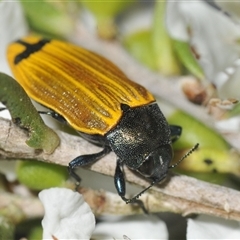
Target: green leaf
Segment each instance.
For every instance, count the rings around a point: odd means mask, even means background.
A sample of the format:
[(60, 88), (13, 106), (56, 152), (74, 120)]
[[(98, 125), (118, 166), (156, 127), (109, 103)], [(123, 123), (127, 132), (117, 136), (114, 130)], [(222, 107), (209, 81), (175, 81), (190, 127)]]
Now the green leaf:
[(156, 1), (154, 11), (154, 18), (153, 25), (151, 30), (152, 42), (156, 61), (157, 67), (158, 70), (163, 74), (167, 76), (170, 75), (179, 75), (181, 72), (181, 64), (180, 64), (174, 51), (173, 42), (168, 33), (165, 25), (166, 1)]
[(182, 127), (182, 134), (178, 140), (173, 144), (175, 153), (174, 161), (178, 161), (183, 156), (197, 143), (199, 143), (199, 148), (190, 155), (183, 161), (179, 164), (178, 168), (182, 170), (192, 172), (215, 173), (232, 173), (236, 175), (240, 176), (240, 157), (238, 152), (233, 150), (231, 146), (224, 140), (222, 136), (213, 130), (182, 111), (176, 111), (167, 118), (169, 123), (173, 125), (178, 125)]
[(199, 143), (201, 148), (205, 147), (217, 149), (222, 150), (228, 150), (230, 149), (230, 145), (223, 139), (221, 135), (216, 132), (202, 123), (198, 121), (189, 115), (179, 110), (171, 114), (167, 119), (169, 123), (169, 124), (178, 125), (182, 127), (183, 129), (182, 134), (178, 141), (177, 140), (174, 144), (175, 149), (178, 150), (183, 149), (190, 148), (196, 144), (197, 143)]
[(136, 0), (128, 1), (123, 1), (115, 0), (107, 1), (97, 0), (93, 1), (89, 0), (84, 0), (86, 1), (80, 1), (95, 17), (97, 24), (97, 29), (99, 36), (105, 39), (109, 39), (115, 37), (115, 36), (117, 32), (117, 28), (115, 24), (115, 17), (122, 11), (130, 5), (134, 3), (135, 1)]
[(20, 182), (25, 185), (31, 189), (36, 190), (40, 190), (52, 187), (60, 186), (65, 182), (68, 177), (68, 175), (67, 168), (63, 166), (32, 160), (28, 161), (19, 161), (17, 165), (17, 169), (16, 171), (17, 177), (19, 181)]
[(123, 44), (125, 47), (138, 61), (154, 70), (157, 70), (157, 61), (155, 57), (154, 51), (152, 47), (151, 40), (151, 34), (149, 30), (143, 30), (127, 36), (123, 41)]
[[(22, 5), (27, 19), (30, 26), (33, 30), (47, 34), (51, 36), (66, 37), (70, 35), (74, 32), (75, 24), (75, 14), (78, 10), (78, 5), (73, 2), (69, 3), (65, 2), (55, 2), (42, 0), (34, 1), (29, 1), (21, 0)], [(73, 12), (69, 9), (74, 9), (75, 12)]]
[(37, 149), (43, 149), (47, 153), (52, 153), (60, 143), (60, 140), (57, 134), (45, 124), (29, 98), (22, 87), (11, 77), (3, 73), (0, 73), (0, 101), (7, 107), (10, 112), (13, 122), (21, 128), (28, 131), (30, 137), (26, 142), (28, 146)]
[(177, 54), (177, 55), (181, 62), (186, 68), (188, 71), (194, 75), (199, 79), (204, 79), (204, 75), (205, 76), (202, 68), (199, 64), (194, 55), (188, 42), (186, 42), (178, 40), (173, 40), (173, 45)]

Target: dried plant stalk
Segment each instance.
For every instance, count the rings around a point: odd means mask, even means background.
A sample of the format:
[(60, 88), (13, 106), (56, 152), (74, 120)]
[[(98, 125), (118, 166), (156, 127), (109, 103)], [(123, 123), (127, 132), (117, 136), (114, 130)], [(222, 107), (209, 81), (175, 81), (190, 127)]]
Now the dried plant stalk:
[[(240, 220), (240, 192), (224, 187), (208, 183), (188, 177), (170, 174), (165, 182), (155, 186), (145, 194), (141, 198), (149, 212), (154, 212), (169, 211), (186, 215), (194, 213), (202, 213), (221, 217), (229, 219)], [(35, 159), (67, 166), (70, 161), (77, 156), (83, 154), (91, 153), (99, 151), (99, 148), (93, 145), (79, 137), (70, 135), (63, 132), (57, 132), (61, 139), (61, 145), (57, 148), (53, 154), (49, 155), (39, 151), (29, 148), (25, 143), (27, 136), (23, 131), (15, 126), (9, 120), (0, 119), (0, 128), (2, 132), (0, 136), (0, 159)], [(126, 214), (141, 213), (140, 209), (134, 207), (130, 205), (126, 205), (118, 195), (99, 191), (93, 192), (87, 198), (87, 193), (83, 191), (91, 206), (95, 210), (97, 214)], [(89, 169), (106, 175), (113, 176), (115, 170), (116, 162), (114, 153), (112, 153), (90, 166)], [(126, 178), (128, 182), (144, 187), (148, 186), (149, 182), (133, 173), (129, 170), (125, 169)]]

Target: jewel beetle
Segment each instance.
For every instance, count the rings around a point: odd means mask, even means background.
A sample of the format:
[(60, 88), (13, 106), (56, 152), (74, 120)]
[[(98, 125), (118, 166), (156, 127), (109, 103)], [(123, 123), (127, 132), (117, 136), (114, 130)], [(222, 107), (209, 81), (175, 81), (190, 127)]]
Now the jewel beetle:
[[(16, 79), (31, 98), (50, 109), (49, 114), (59, 120), (67, 123), (77, 131), (85, 139), (102, 147), (101, 152), (78, 156), (69, 163), (69, 173), (80, 183), (80, 177), (74, 172), (75, 168), (93, 163), (112, 151), (117, 155), (114, 179), (115, 186), (120, 197), (127, 203), (135, 202), (139, 196), (154, 184), (163, 180), (166, 176), (168, 169), (176, 165), (169, 166), (173, 157), (172, 142), (178, 139), (181, 134), (181, 126), (169, 126), (153, 95), (142, 86), (130, 80), (121, 70), (108, 60), (90, 51), (63, 41), (28, 36), (14, 42), (8, 46), (7, 56), (10, 67)], [(123, 169), (123, 165), (139, 173), (152, 182), (149, 186), (131, 199), (125, 198), (125, 181)], [(179, 162), (195, 149), (197, 145), (179, 161)]]

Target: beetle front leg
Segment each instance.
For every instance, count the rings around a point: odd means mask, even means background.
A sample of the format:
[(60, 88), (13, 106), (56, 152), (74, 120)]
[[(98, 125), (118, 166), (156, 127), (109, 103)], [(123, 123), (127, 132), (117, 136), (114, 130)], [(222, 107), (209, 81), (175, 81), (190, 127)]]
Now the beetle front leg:
[(127, 199), (125, 197), (126, 189), (126, 185), (123, 170), (122, 172), (122, 168), (121, 170), (123, 164), (119, 161), (121, 160), (117, 160), (117, 162), (115, 172), (114, 179), (115, 187), (119, 195), (126, 203), (127, 201)]
[(123, 167), (123, 163), (120, 162), (120, 160), (117, 160), (117, 163), (115, 171), (114, 179), (115, 187), (117, 191), (119, 196), (127, 203), (133, 203), (137, 202), (137, 199), (135, 197), (130, 199), (128, 199), (125, 197), (126, 191), (126, 185), (124, 173), (122, 167)]
[(70, 162), (68, 168), (69, 174), (78, 182), (75, 184), (79, 185), (81, 180), (81, 178), (76, 174), (74, 170), (78, 167), (80, 167), (85, 166), (91, 164), (100, 159), (106, 155), (110, 152), (111, 152), (111, 148), (109, 146), (105, 146), (103, 150), (101, 152), (93, 154), (86, 155), (82, 155), (77, 157)]
[(117, 163), (115, 171), (114, 180), (115, 186), (119, 195), (123, 200), (124, 201), (128, 204), (129, 203), (134, 203), (138, 204), (138, 206), (142, 209), (145, 214), (148, 214), (148, 212), (143, 203), (141, 200), (137, 199), (137, 197), (131, 198), (132, 199), (127, 199), (125, 196), (126, 190), (126, 186), (124, 174), (122, 168), (123, 164), (119, 161), (121, 160), (117, 160)]

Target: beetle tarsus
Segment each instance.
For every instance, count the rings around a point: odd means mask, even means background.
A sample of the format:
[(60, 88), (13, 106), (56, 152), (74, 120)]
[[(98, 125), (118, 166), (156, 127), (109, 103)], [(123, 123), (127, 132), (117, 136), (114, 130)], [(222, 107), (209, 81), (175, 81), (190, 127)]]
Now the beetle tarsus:
[(127, 204), (137, 204), (139, 208), (140, 207), (144, 213), (145, 214), (149, 214), (149, 213), (145, 206), (144, 205), (144, 204), (141, 200), (136, 198), (136, 197), (129, 199), (128, 199), (123, 196), (121, 196), (122, 200)]
[(76, 181), (76, 185), (79, 185), (81, 181), (81, 178), (75, 173), (74, 168), (75, 167), (70, 166), (70, 165), (69, 163), (68, 171), (71, 177), (72, 176)]

